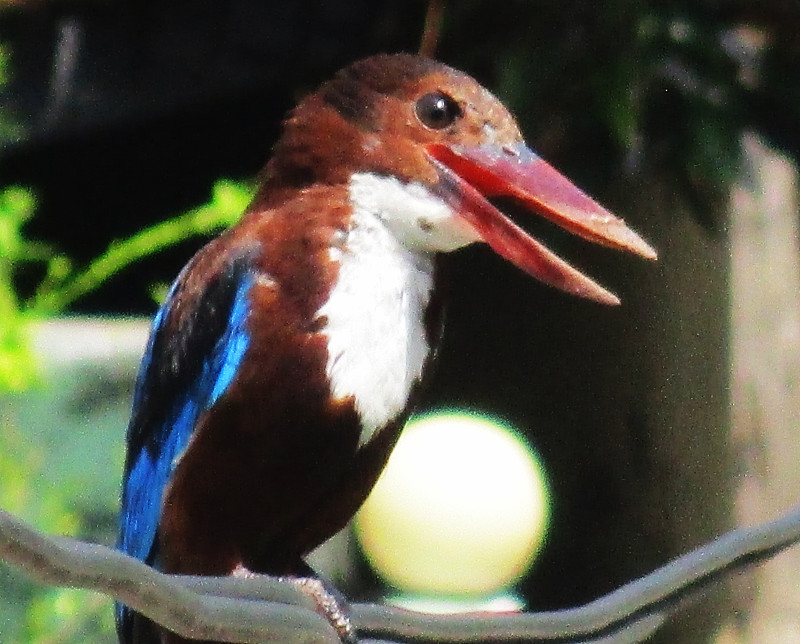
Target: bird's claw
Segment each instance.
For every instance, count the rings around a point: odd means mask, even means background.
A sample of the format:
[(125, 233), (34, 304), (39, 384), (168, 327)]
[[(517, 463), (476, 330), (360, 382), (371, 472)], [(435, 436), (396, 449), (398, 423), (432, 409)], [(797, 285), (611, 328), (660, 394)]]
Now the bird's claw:
[(358, 639), (356, 633), (349, 616), (346, 603), (339, 593), (330, 589), (322, 580), (312, 577), (282, 577), (286, 581), (291, 583), (315, 602), (318, 612), (326, 618), (336, 631), (343, 644), (358, 644)]

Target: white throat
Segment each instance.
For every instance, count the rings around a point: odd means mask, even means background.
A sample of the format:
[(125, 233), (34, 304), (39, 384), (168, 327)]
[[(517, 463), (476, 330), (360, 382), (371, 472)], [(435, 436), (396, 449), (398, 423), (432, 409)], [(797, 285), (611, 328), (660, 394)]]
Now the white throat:
[(405, 184), (393, 178), (364, 173), (354, 175), (349, 185), (350, 200), (354, 211), (344, 248), (332, 250), (333, 258), (340, 263), (337, 283), (317, 315), (325, 320), (324, 332), (328, 339), (328, 358), (326, 369), (334, 398), (353, 397), (361, 422), (360, 445), (368, 442), (377, 431), (399, 415), (405, 407), (412, 388), (420, 378), (430, 350), (424, 320), (433, 285), (433, 254), (439, 250), (451, 250), (476, 240), (473, 232), (456, 221), (450, 208), (419, 184)]

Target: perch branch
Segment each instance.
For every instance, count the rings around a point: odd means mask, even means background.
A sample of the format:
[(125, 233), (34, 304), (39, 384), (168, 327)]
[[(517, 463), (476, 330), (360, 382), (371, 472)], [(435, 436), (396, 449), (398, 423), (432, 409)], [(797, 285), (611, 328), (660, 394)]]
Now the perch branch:
[[(234, 642), (338, 643), (338, 638), (325, 619), (315, 613), (309, 599), (292, 586), (266, 576), (249, 579), (165, 575), (115, 550), (63, 537), (45, 536), (5, 512), (0, 511), (0, 557), (42, 582), (58, 586), (84, 588), (106, 593), (185, 637)], [(730, 572), (764, 560), (800, 541), (800, 506), (778, 520), (750, 528), (737, 529), (596, 600), (579, 608), (537, 613), (444, 615), (425, 615), (386, 606), (359, 603), (352, 607), (352, 620), (362, 638), (389, 639), (393, 641), (457, 643), (478, 642), (621, 644), (641, 641), (656, 630), (687, 596)]]

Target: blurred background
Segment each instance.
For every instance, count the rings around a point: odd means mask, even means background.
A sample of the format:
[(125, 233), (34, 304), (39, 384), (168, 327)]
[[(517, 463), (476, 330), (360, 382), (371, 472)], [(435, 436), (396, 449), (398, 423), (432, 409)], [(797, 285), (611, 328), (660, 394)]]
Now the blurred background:
[[(800, 287), (797, 160), (800, 147), (800, 6), (794, 0), (506, 1), (464, 0), (444, 6), (436, 56), (489, 86), (516, 115), (531, 147), (644, 235), (661, 253), (657, 265), (615, 255), (543, 229), (535, 234), (621, 296), (624, 305), (611, 310), (548, 290), (477, 247), (452, 256), (452, 292), (441, 362), (421, 409), (459, 408), (503, 418), (535, 448), (549, 479), (551, 517), (544, 546), (516, 589), (533, 611), (583, 604), (737, 525), (775, 517), (800, 499), (796, 421), (800, 416)], [(417, 51), (430, 7), (427, 2), (346, 0), (330, 2), (256, 1), (0, 0), (0, 506), (45, 530), (113, 544), (129, 397), (148, 322), (164, 289), (199, 245), (241, 213), (287, 109), (344, 64), (375, 52)], [(716, 589), (679, 614), (654, 642), (800, 643), (800, 552), (791, 552)], [(42, 588), (0, 565), (0, 642), (114, 642), (110, 601), (97, 594)], [(343, 583), (354, 598), (373, 598), (384, 589), (357, 553), (348, 559)]]

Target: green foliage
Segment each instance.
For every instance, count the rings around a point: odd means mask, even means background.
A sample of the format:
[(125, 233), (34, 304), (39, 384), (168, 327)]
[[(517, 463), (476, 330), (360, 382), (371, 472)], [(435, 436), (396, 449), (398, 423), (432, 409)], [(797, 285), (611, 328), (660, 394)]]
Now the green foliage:
[[(138, 260), (194, 236), (211, 234), (236, 222), (251, 196), (249, 185), (223, 180), (215, 183), (210, 202), (141, 231), (124, 240), (112, 242), (104, 253), (83, 267), (76, 267), (71, 259), (43, 243), (26, 238), (24, 226), (34, 214), (35, 199), (27, 188), (10, 187), (0, 190), (0, 398), (17, 403), (35, 383), (42, 384), (30, 343), (32, 322), (64, 312), (74, 302)], [(101, 508), (93, 494), (94, 504), (83, 508), (77, 499), (86, 495), (86, 472), (98, 477), (109, 477), (109, 467), (98, 466), (102, 459), (87, 460), (84, 446), (82, 454), (72, 454), (58, 441), (62, 432), (86, 431), (69, 426), (70, 419), (62, 416), (54, 422), (60, 426), (35, 437), (28, 428), (25, 435), (15, 426), (10, 405), (3, 405), (0, 417), (0, 506), (48, 533), (88, 537), (97, 529), (90, 524), (100, 516), (112, 516), (116, 510), (104, 497)], [(21, 644), (91, 644), (112, 641), (113, 621), (109, 598), (91, 592), (40, 587), (26, 579), (23, 575), (0, 566), (0, 641)], [(20, 271), (32, 271), (42, 276), (30, 295), (21, 295), (16, 287)], [(66, 476), (53, 480), (52, 472), (65, 472), (64, 464), (79, 466), (82, 476)], [(99, 420), (80, 413), (85, 424)], [(97, 480), (96, 489), (107, 488), (106, 481)], [(24, 421), (33, 423), (33, 413), (26, 413)]]
[[(3, 580), (0, 596), (1, 607), (0, 630), (4, 642), (43, 643), (48, 642), (71, 643), (108, 641), (113, 628), (107, 600), (98, 601), (98, 596), (93, 593), (60, 589), (42, 588), (32, 583), (20, 574), (9, 572), (0, 575)], [(41, 478), (48, 456), (28, 441), (16, 427), (5, 419), (0, 426), (0, 507), (22, 518), (48, 533), (75, 536), (83, 531), (82, 518), (73, 511), (66, 490), (59, 486), (43, 485)], [(107, 637), (90, 637), (90, 631)]]
[[(108, 598), (91, 592), (56, 588), (44, 588), (30, 581), (23, 574), (7, 570), (0, 570), (0, 637), (4, 643), (46, 644), (98, 644), (112, 641), (113, 619)], [(83, 537), (87, 532), (87, 519), (75, 510), (74, 495), (78, 493), (73, 485), (53, 485), (46, 475), (54, 456), (35, 444), (6, 418), (0, 425), (0, 507), (27, 521), (46, 533)]]
[(1, 87), (8, 83), (10, 76), (9, 68), (10, 64), (9, 59), (10, 55), (7, 47), (0, 42), (0, 87)]
[(35, 371), (30, 350), (28, 334), (27, 316), (14, 287), (14, 272), (20, 263), (42, 254), (43, 248), (36, 244), (25, 240), (22, 234), (22, 228), (33, 213), (35, 201), (30, 192), (17, 186), (0, 191), (0, 392), (24, 390), (33, 383)]
[[(76, 300), (97, 288), (118, 272), (141, 259), (194, 236), (210, 234), (235, 222), (249, 201), (251, 194), (248, 185), (221, 179), (214, 185), (210, 202), (192, 210), (143, 230), (124, 240), (112, 242), (104, 253), (84, 267), (76, 268), (70, 259), (42, 243), (26, 239), (23, 227), (33, 214), (35, 200), (29, 191), (19, 187), (11, 187), (0, 191), (0, 391), (22, 391), (33, 383), (35, 371), (30, 355), (28, 336), (28, 321), (63, 313)], [(15, 289), (16, 272), (24, 266), (34, 264), (43, 269), (43, 277), (29, 298), (22, 298)]]
[(37, 316), (53, 315), (63, 311), (76, 300), (95, 289), (121, 270), (139, 260), (194, 236), (211, 234), (236, 222), (251, 197), (250, 189), (246, 185), (227, 180), (220, 180), (214, 185), (210, 202), (188, 212), (145, 229), (122, 241), (113, 241), (106, 251), (83, 269), (75, 270), (69, 260), (62, 256), (50, 258), (47, 275), (27, 305), (30, 311)]

